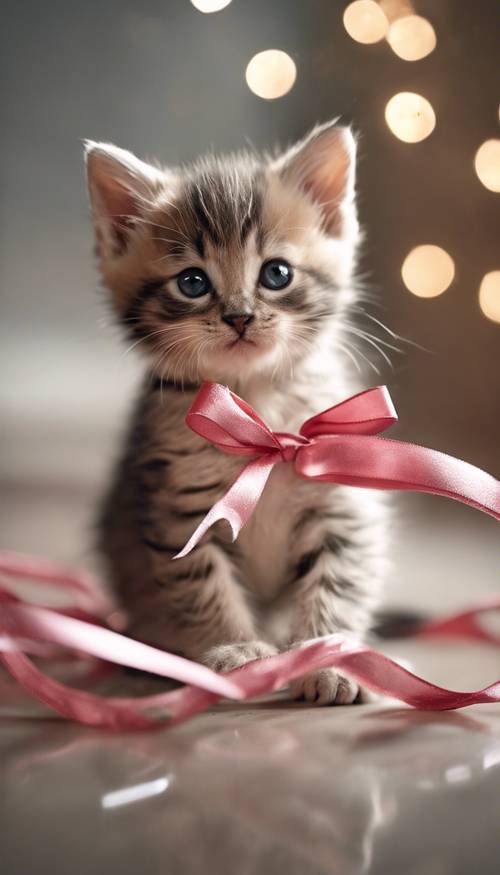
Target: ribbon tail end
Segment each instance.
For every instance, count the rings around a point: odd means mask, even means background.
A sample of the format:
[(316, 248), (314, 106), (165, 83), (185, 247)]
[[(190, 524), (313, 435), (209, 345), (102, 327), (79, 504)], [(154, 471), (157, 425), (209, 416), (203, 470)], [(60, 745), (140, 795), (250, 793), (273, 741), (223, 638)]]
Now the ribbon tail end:
[(209, 528), (216, 522), (220, 520), (224, 520), (230, 525), (232, 541), (234, 542), (237, 538), (243, 522), (238, 518), (236, 513), (228, 511), (222, 512), (218, 509), (216, 504), (203, 520), (182, 549), (171, 558), (174, 560), (181, 559), (188, 555), (198, 543)]

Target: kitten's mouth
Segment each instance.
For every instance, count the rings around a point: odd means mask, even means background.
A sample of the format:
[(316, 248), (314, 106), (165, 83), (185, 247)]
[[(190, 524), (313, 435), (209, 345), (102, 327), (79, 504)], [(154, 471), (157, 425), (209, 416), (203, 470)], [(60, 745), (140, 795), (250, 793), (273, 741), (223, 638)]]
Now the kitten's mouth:
[(228, 343), (227, 346), (228, 349), (233, 349), (238, 346), (248, 346), (246, 345), (254, 346), (258, 345), (253, 341), (243, 336), (239, 336), (235, 340)]

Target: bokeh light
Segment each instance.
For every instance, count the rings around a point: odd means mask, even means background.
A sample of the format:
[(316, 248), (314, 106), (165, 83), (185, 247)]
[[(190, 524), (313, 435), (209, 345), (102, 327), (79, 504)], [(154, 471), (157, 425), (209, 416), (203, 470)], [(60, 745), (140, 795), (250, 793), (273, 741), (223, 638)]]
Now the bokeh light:
[(500, 323), (500, 270), (496, 270), (485, 275), (481, 283), (479, 293), (479, 302), (482, 311), (487, 318), (495, 322)]
[(434, 49), (436, 45), (436, 35), (431, 23), (423, 17), (416, 15), (408, 15), (394, 21), (389, 28), (387, 40), (390, 46), (397, 56), (406, 61), (417, 61), (429, 55)]
[(453, 260), (446, 251), (436, 245), (421, 245), (416, 247), (408, 254), (403, 263), (401, 272), (404, 283), (408, 290), (418, 297), (429, 298), (435, 297), (443, 293), (450, 285), (454, 279), (455, 269)]
[(388, 126), (392, 133), (401, 140), (408, 143), (420, 142), (430, 135), (436, 125), (436, 118), (432, 105), (425, 97), (411, 92), (402, 92), (393, 96), (388, 102), (385, 109), (385, 118)]
[(378, 4), (372, 0), (356, 0), (345, 9), (343, 19), (344, 26), (348, 34), (356, 41), (365, 44), (372, 44), (380, 41), (385, 37), (388, 29), (388, 22), (384, 13)]
[(280, 50), (271, 49), (258, 53), (251, 59), (246, 69), (246, 81), (251, 91), (261, 98), (270, 100), (281, 97), (290, 91), (296, 79), (296, 67), (294, 62), (288, 54)]
[(192, 5), (198, 10), (203, 13), (211, 13), (219, 11), (223, 9), (230, 4), (231, 0), (191, 0)]
[(478, 150), (475, 157), (475, 170), (480, 180), (485, 187), (494, 192), (500, 192), (500, 139), (490, 139), (482, 144)]

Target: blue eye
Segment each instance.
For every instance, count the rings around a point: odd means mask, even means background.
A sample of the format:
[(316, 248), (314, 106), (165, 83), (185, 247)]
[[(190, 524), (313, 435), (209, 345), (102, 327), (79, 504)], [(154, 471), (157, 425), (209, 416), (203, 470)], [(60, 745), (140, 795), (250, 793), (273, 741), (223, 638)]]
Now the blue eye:
[(177, 277), (177, 285), (182, 294), (189, 298), (193, 299), (203, 296), (211, 291), (211, 283), (204, 271), (198, 268), (188, 268), (180, 273)]
[(293, 269), (285, 260), (275, 259), (267, 262), (262, 266), (259, 278), (259, 282), (265, 287), (271, 290), (279, 290), (283, 289), (289, 285), (293, 278)]

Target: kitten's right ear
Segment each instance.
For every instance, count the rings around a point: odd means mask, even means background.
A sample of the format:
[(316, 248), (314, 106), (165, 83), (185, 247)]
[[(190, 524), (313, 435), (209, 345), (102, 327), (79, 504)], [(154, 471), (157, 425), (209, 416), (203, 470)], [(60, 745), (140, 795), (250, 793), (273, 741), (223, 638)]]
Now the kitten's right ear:
[(85, 155), (89, 193), (98, 246), (101, 257), (112, 257), (122, 254), (126, 251), (131, 232), (138, 219), (153, 202), (160, 184), (165, 181), (164, 173), (159, 169), (142, 161), (130, 152), (110, 144), (85, 141)]
[(316, 126), (307, 136), (272, 163), (271, 168), (285, 179), (306, 192), (321, 210), (325, 231), (335, 236), (355, 235), (358, 230), (354, 200), (355, 165), (356, 141), (349, 127), (344, 127), (335, 120)]

